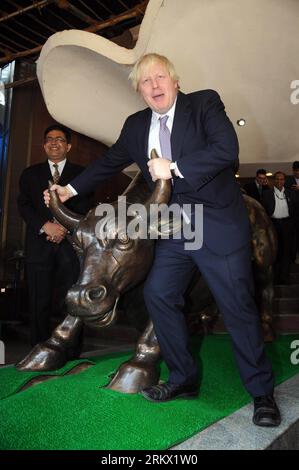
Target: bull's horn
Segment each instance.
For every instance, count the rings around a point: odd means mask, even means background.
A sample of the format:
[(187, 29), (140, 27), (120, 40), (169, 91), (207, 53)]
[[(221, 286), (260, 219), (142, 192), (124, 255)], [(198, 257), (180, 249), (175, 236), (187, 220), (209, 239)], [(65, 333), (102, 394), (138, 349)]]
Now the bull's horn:
[[(158, 179), (155, 184), (155, 188), (153, 192), (144, 204), (146, 208), (149, 208), (151, 204), (166, 204), (169, 202), (171, 194), (171, 179), (166, 180)], [(155, 149), (154, 148), (151, 152), (151, 159), (158, 158), (159, 158)]]
[[(60, 201), (56, 191), (49, 191), (50, 195), (49, 209), (50, 209), (53, 215), (58, 222), (67, 229), (71, 231), (77, 228), (79, 223), (84, 217), (71, 211), (64, 206)], [(53, 186), (53, 182), (48, 181), (49, 189)]]

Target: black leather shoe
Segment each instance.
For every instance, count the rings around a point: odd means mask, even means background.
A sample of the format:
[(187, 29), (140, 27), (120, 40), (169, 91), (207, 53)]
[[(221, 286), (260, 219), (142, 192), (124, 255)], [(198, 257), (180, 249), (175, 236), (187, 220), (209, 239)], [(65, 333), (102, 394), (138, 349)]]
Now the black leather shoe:
[(280, 413), (273, 396), (271, 395), (265, 395), (258, 397), (254, 398), (254, 406), (253, 423), (258, 426), (268, 427), (272, 427), (279, 426), (281, 422), (281, 418)]
[(183, 385), (173, 384), (167, 382), (162, 384), (156, 385), (145, 389), (141, 391), (141, 395), (148, 400), (154, 402), (163, 402), (171, 400), (178, 398), (196, 398), (198, 394), (198, 385), (196, 384)]

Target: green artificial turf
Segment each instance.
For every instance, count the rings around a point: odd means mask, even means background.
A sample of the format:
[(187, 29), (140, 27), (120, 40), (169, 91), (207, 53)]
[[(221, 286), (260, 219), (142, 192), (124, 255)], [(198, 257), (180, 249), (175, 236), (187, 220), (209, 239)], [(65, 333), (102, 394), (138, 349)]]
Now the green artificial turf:
[(95, 362), (88, 360), (84, 360), (80, 360), (70, 361), (62, 368), (58, 370), (45, 372), (42, 373), (38, 372), (20, 372), (14, 367), (8, 367), (4, 369), (0, 369), (0, 400), (1, 400), (10, 396), (21, 390), (23, 386), (36, 377), (47, 376), (56, 376), (60, 377), (67, 374), (73, 370), (75, 366), (82, 363), (86, 363), (95, 364)]
[[(11, 368), (0, 368), (0, 449), (59, 449), (136, 450), (140, 449), (153, 450), (166, 449), (189, 437), (240, 408), (251, 400), (241, 383), (232, 353), (230, 338), (226, 335), (213, 335), (205, 338), (200, 346), (200, 360), (197, 352), (202, 372), (202, 379), (199, 398), (192, 400), (181, 399), (164, 403), (153, 403), (146, 401), (141, 395), (129, 395), (102, 388), (108, 381), (109, 374), (113, 373), (121, 363), (129, 358), (131, 354), (119, 354), (103, 358), (91, 358), (95, 365), (77, 375), (65, 375), (19, 392), (20, 386), (32, 378), (32, 374), (19, 372)], [(267, 353), (273, 365), (277, 385), (299, 372), (299, 365), (292, 365), (290, 361), (291, 350), (290, 345), (295, 336), (282, 336), (272, 344), (267, 345)], [(162, 379), (167, 379), (166, 367), (162, 364)], [(71, 367), (63, 368), (63, 374)]]

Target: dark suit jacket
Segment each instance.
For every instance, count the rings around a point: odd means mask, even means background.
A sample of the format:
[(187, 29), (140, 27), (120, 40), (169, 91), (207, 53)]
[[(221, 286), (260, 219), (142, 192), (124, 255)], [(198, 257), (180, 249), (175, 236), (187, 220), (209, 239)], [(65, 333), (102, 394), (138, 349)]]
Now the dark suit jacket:
[[(48, 161), (28, 167), (24, 170), (20, 178), (20, 191), (18, 197), (18, 204), (19, 212), (26, 224), (26, 262), (46, 262), (52, 254), (55, 247), (53, 243), (46, 241), (46, 234), (40, 234), (40, 230), (46, 222), (53, 219), (53, 216), (49, 209), (45, 206), (43, 198), (43, 192), (48, 186), (48, 180), (52, 179)], [(84, 167), (66, 161), (59, 183), (63, 185), (68, 184), (72, 179), (83, 171)], [(86, 196), (77, 196), (71, 199), (67, 205), (69, 209), (84, 215), (90, 207), (90, 199)], [(73, 249), (67, 240), (61, 241), (61, 247), (71, 252)]]
[(294, 176), (287, 176), (286, 179), (285, 184), (285, 188), (287, 188), (291, 190), (292, 192), (292, 200), (294, 208), (294, 216), (297, 218), (299, 218), (299, 191), (295, 191), (291, 189), (291, 186), (297, 184), (296, 180)]
[[(225, 112), (223, 104), (218, 94), (212, 90), (207, 90), (192, 93), (187, 95), (179, 92), (177, 101), (171, 138), (172, 158), (176, 162), (180, 171), (184, 175), (184, 179), (178, 178), (174, 181), (172, 201), (181, 204), (203, 204), (204, 210), (203, 230), (204, 242), (214, 252), (225, 255), (238, 249), (249, 242), (250, 237), (248, 216), (240, 190), (234, 176), (234, 171), (238, 158), (238, 143), (235, 131)], [(116, 143), (111, 147), (103, 159), (96, 160), (78, 177), (71, 182), (72, 186), (77, 190), (79, 194), (89, 191), (102, 181), (134, 162), (139, 166), (150, 187), (154, 186), (147, 167), (148, 157), (148, 138), (152, 113), (148, 108), (130, 116), (125, 122), (120, 136)]]
[[(275, 208), (275, 198), (274, 189), (272, 190), (264, 191), (262, 199), (262, 203), (267, 213), (270, 217), (273, 215)], [(285, 193), (289, 210), (289, 216), (292, 217), (294, 213), (294, 209), (292, 193), (289, 189), (285, 188)]]
[[(255, 180), (244, 185), (244, 190), (245, 190), (247, 195), (255, 199), (259, 202), (261, 203), (262, 201), (262, 199), (259, 192)], [(271, 189), (267, 186), (268, 187), (262, 187), (262, 193), (263, 195), (264, 191)]]
[(296, 179), (295, 176), (291, 175), (286, 177), (285, 186), (286, 188), (290, 189), (292, 185), (297, 185)]

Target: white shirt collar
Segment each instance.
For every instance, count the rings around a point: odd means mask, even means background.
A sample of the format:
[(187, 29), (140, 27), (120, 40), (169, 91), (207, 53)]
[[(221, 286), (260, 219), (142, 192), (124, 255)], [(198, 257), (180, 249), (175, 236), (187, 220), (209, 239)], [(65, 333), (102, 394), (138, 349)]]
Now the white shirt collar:
[(169, 121), (173, 122), (174, 118), (175, 111), (177, 100), (177, 96), (176, 98), (173, 105), (172, 106), (166, 113), (162, 114), (160, 114), (154, 111), (152, 111), (152, 121), (154, 121), (158, 122), (160, 118), (167, 115), (168, 117), (167, 123)]
[(285, 190), (284, 186), (281, 191), (276, 187), (274, 185), (274, 192), (278, 194), (279, 195), (284, 195)]
[[(66, 162), (66, 157), (65, 159), (61, 161), (57, 164), (58, 166), (58, 171), (61, 173), (64, 167)], [(53, 169), (53, 165), (56, 163), (48, 159), (48, 163), (51, 169)]]

